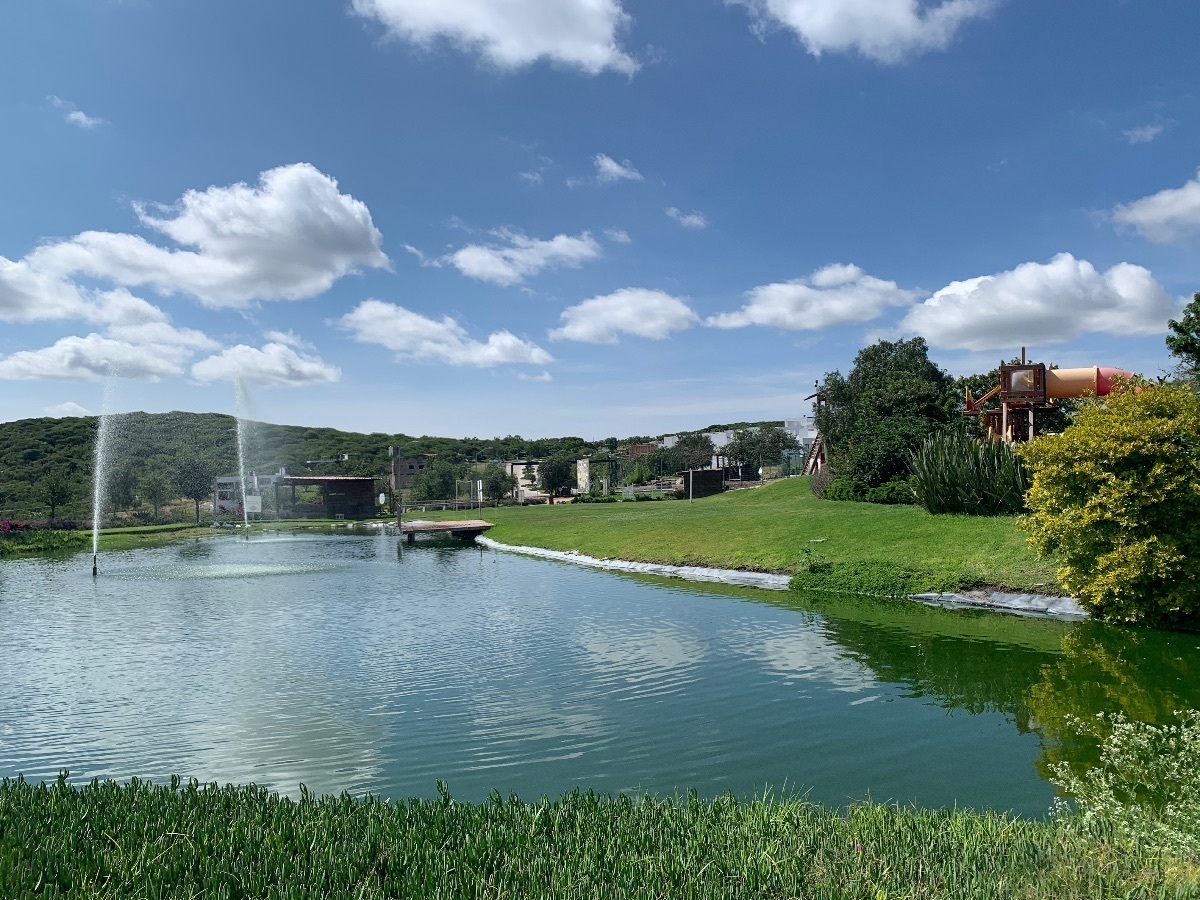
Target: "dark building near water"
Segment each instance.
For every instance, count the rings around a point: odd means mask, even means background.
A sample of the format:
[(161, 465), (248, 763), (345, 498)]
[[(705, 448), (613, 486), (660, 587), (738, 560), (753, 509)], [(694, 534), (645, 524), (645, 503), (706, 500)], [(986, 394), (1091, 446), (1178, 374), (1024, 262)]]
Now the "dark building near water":
[[(332, 476), (286, 476), (276, 480), (277, 506), (282, 518), (331, 518), (364, 519), (376, 517), (375, 479), (370, 477)], [(320, 489), (320, 500), (307, 502), (297, 502), (296, 487), (314, 486)]]

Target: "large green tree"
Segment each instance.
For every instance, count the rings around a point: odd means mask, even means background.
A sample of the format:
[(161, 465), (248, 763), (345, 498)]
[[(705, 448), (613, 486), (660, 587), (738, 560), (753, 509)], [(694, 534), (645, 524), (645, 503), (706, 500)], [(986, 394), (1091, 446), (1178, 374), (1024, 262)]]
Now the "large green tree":
[(1200, 376), (1200, 292), (1196, 292), (1190, 303), (1185, 307), (1180, 320), (1170, 320), (1167, 325), (1171, 333), (1166, 337), (1166, 344), (1172, 356), (1178, 360), (1180, 373), (1192, 377)]
[(918, 337), (894, 342), (882, 340), (858, 352), (848, 377), (836, 371), (827, 374), (821, 391), (826, 401), (815, 418), (825, 440), (830, 468), (835, 474), (873, 488), (907, 474), (907, 456), (931, 433), (953, 418), (949, 376), (929, 359), (925, 339)]
[(509, 473), (504, 467), (496, 465), (488, 465), (479, 474), (478, 479), (483, 482), (483, 494), (486, 499), (497, 500), (510, 495), (517, 485), (517, 478)]
[(173, 479), (180, 496), (193, 500), (195, 507), (195, 522), (200, 523), (199, 503), (213, 496), (214, 482), (217, 470), (215, 464), (207, 457), (196, 455), (185, 456), (176, 466), (173, 475)]
[(448, 500), (456, 497), (456, 482), (461, 476), (461, 468), (445, 460), (439, 459), (432, 462), (425, 471), (414, 478), (409, 486), (409, 493), (412, 500), (422, 501), (435, 500)]
[(70, 502), (72, 495), (72, 490), (70, 482), (65, 472), (56, 469), (44, 476), (39, 483), (37, 492), (38, 498), (49, 510), (49, 519), (55, 520), (58, 508)]
[(547, 458), (538, 465), (538, 488), (547, 493), (553, 494), (576, 485), (576, 458), (571, 453), (558, 453)]
[(711, 439), (707, 434), (699, 433), (680, 434), (674, 448), (680, 465), (682, 469), (695, 469), (708, 468), (716, 451)]
[(169, 499), (171, 494), (171, 486), (169, 480), (161, 471), (156, 469), (147, 474), (140, 483), (140, 491), (147, 501), (151, 503), (154, 509), (154, 518), (158, 520), (162, 503)]
[(730, 461), (758, 468), (764, 465), (778, 463), (782, 458), (786, 450), (798, 449), (799, 445), (793, 436), (778, 426), (763, 426), (756, 430), (742, 429), (735, 431), (729, 443), (724, 447), (722, 452)]

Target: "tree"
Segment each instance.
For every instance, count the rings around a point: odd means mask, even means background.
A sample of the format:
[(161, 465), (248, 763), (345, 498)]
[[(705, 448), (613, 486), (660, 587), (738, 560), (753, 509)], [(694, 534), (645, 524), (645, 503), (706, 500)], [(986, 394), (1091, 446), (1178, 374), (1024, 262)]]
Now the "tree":
[(816, 423), (825, 441), (830, 467), (834, 474), (872, 488), (907, 474), (907, 456), (931, 433), (953, 418), (949, 375), (929, 360), (925, 339), (918, 337), (895, 342), (881, 341), (858, 352), (848, 378), (835, 371), (826, 375), (822, 393), (827, 401), (817, 413)]
[(140, 489), (143, 495), (154, 507), (154, 516), (157, 521), (159, 517), (161, 504), (170, 498), (171, 487), (169, 481), (161, 471), (156, 469), (152, 471), (143, 478), (140, 485)]
[(538, 473), (538, 485), (539, 489), (551, 495), (576, 485), (576, 461), (573, 455), (564, 452), (552, 455), (539, 464)]
[(712, 458), (715, 454), (715, 448), (711, 439), (707, 434), (699, 433), (680, 434), (675, 449), (678, 454), (679, 463), (682, 469), (698, 469), (710, 467)]
[(133, 466), (126, 466), (118, 469), (110, 478), (107, 488), (107, 496), (114, 510), (126, 510), (133, 506), (135, 501), (135, 494), (138, 484), (138, 479)]
[(193, 500), (195, 505), (195, 517), (198, 525), (200, 521), (199, 507), (200, 501), (210, 498), (213, 494), (216, 469), (210, 459), (196, 455), (191, 455), (185, 457), (175, 468), (173, 479), (179, 495)]
[(428, 466), (424, 472), (413, 478), (409, 486), (410, 495), (413, 500), (427, 501), (432, 500), (447, 500), (456, 497), (456, 482), (460, 475), (460, 469), (446, 460), (437, 459)]
[(40, 502), (49, 507), (49, 520), (55, 519), (58, 508), (70, 502), (72, 495), (71, 485), (65, 473), (61, 470), (55, 469), (41, 479), (38, 488), (38, 498)]
[(778, 426), (762, 426), (754, 431), (743, 429), (735, 431), (730, 442), (723, 449), (723, 453), (730, 461), (757, 468), (780, 461), (785, 451), (798, 448), (799, 444), (793, 436)]
[(1166, 337), (1166, 344), (1172, 356), (1179, 360), (1180, 374), (1194, 377), (1200, 374), (1200, 292), (1196, 292), (1191, 302), (1184, 308), (1182, 318), (1178, 321), (1173, 319), (1168, 322), (1168, 327), (1171, 333)]
[(483, 483), (483, 496), (490, 500), (498, 500), (511, 494), (517, 485), (517, 479), (503, 467), (495, 465), (487, 465), (480, 474), (480, 479)]
[(1200, 610), (1200, 466), (1200, 397), (1189, 385), (1137, 381), (1117, 386), (1106, 398), (1085, 400), (1072, 425), (1063, 434), (1042, 436), (1017, 450), (1034, 475), (1026, 500), (1031, 514), (1020, 524), (1040, 554), (1058, 553), (1060, 581), (1082, 604), (1101, 617), (1127, 623), (1174, 624), (1194, 618)]

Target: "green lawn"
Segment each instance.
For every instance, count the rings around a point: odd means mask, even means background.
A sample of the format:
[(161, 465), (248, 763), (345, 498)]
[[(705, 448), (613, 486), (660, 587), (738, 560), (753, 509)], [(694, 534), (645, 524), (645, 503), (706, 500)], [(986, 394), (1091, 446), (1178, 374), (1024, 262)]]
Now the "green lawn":
[[(502, 543), (577, 551), (594, 557), (787, 573), (816, 558), (840, 571), (850, 568), (904, 569), (914, 573), (909, 585), (921, 589), (991, 585), (1026, 590), (1058, 591), (1053, 560), (1039, 560), (1009, 517), (931, 516), (918, 507), (823, 501), (811, 495), (807, 478), (791, 478), (759, 488), (734, 491), (701, 500), (490, 508), (477, 514), (496, 525), (487, 535)], [(474, 517), (476, 512), (410, 513), (410, 518), (448, 519)]]

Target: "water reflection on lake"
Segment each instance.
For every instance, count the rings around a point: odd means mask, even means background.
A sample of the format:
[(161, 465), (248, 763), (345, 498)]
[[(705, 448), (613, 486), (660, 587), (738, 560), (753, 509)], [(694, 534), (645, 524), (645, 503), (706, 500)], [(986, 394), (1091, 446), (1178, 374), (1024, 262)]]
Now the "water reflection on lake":
[(73, 779), (183, 776), (216, 781), (257, 782), (294, 795), (302, 782), (315, 791), (430, 796), (441, 778), (457, 797), (481, 800), (492, 788), (530, 798), (581, 787), (666, 793), (696, 788), (702, 795), (809, 790), (811, 798), (834, 804), (868, 796), (929, 805), (991, 806), (1040, 815), (1054, 794), (1043, 777), (1055, 760), (1085, 765), (1095, 756), (1095, 744), (1071, 735), (1067, 718), (1119, 710), (1146, 721), (1167, 721), (1175, 709), (1200, 706), (1200, 637), (1060, 623), (862, 598), (818, 598), (615, 575), (542, 560), (446, 545), (400, 546), (393, 536), (210, 538), (157, 549), (102, 554), (102, 578), (91, 580), (89, 556), (0, 562), (0, 775), (50, 778), (69, 767)]

